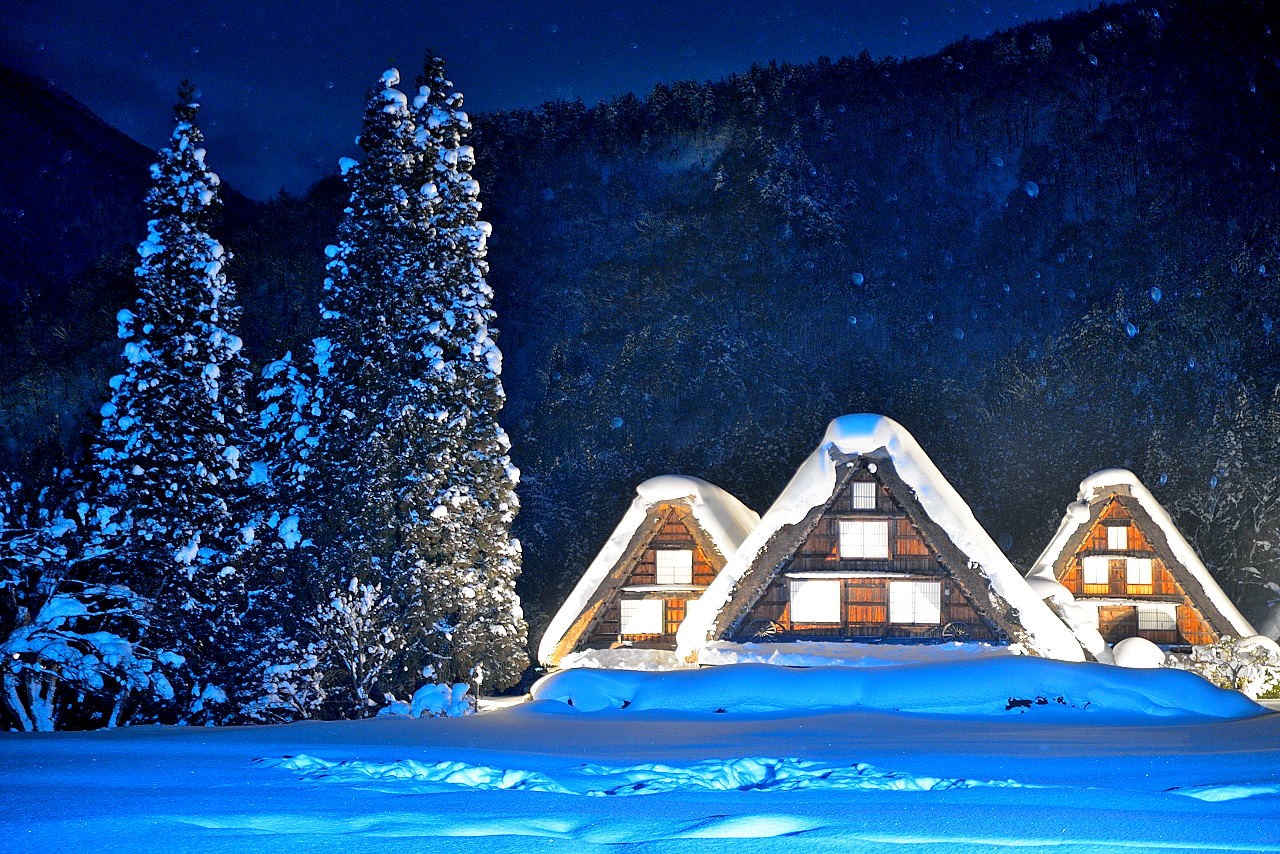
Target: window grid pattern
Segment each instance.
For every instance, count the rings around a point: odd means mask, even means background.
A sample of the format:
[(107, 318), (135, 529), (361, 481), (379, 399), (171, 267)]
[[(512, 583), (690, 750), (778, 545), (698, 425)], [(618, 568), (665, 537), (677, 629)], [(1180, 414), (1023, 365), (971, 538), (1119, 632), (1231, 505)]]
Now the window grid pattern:
[(1148, 558), (1129, 558), (1127, 562), (1126, 573), (1127, 589), (1129, 593), (1151, 594), (1153, 590), (1153, 577), (1152, 560)]
[(876, 509), (877, 484), (871, 480), (867, 482), (855, 482), (851, 483), (850, 501), (853, 509), (872, 510)]
[(1093, 555), (1082, 558), (1083, 592), (1087, 594), (1109, 593), (1109, 558), (1105, 556)]
[(1107, 549), (1113, 551), (1123, 551), (1129, 548), (1128, 525), (1114, 525), (1107, 527)]
[(839, 553), (842, 558), (888, 559), (889, 555), (889, 524), (887, 520), (845, 520), (839, 522)]
[(896, 581), (889, 584), (889, 619), (891, 623), (908, 624), (937, 624), (941, 622), (941, 583), (933, 581)]
[(673, 584), (686, 585), (692, 583), (693, 571), (693, 551), (688, 549), (661, 549), (655, 551), (656, 579), (656, 584)]
[(1176, 605), (1144, 605), (1137, 608), (1138, 630), (1143, 631), (1176, 631), (1177, 625)]

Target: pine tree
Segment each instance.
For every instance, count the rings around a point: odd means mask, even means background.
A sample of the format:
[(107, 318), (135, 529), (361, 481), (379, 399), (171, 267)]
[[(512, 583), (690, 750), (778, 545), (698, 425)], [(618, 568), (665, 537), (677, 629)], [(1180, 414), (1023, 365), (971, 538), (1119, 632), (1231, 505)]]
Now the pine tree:
[(479, 185), (472, 175), (474, 150), (464, 143), (471, 126), (460, 95), (446, 76), (442, 59), (429, 56), (414, 103), (418, 128), (415, 140), (440, 198), (433, 212), (436, 254), (433, 294), (438, 320), (430, 326), (441, 352), (442, 369), (436, 372), (441, 388), (441, 432), (432, 465), (441, 476), (421, 506), (435, 523), (426, 530), (429, 547), (441, 556), (435, 589), (449, 594), (435, 600), (435, 612), (446, 629), (433, 635), (437, 671), (449, 681), (472, 680), (483, 690), (516, 682), (526, 665), (526, 629), (514, 585), (520, 571), (520, 544), (511, 538), (510, 529), (518, 508), (515, 486), (519, 477), (509, 458), (510, 442), (496, 419), (506, 399), (500, 378), (502, 358), (493, 336), (492, 291), (487, 282), (486, 242), (492, 228), (480, 218)]
[(133, 588), (156, 603), (148, 640), (181, 675), (185, 690), (167, 716), (211, 720), (234, 687), (238, 624), (245, 607), (245, 578), (236, 564), (253, 529), (242, 513), (246, 465), (241, 458), (246, 368), (236, 330), (240, 314), (235, 288), (223, 269), (231, 257), (209, 233), (220, 206), (218, 177), (207, 169), (193, 90), (186, 84), (180, 89), (173, 134), (152, 168), (152, 185), (146, 201), (151, 217), (135, 274), (140, 293), (135, 309), (119, 312), (120, 337), (124, 339), (124, 373), (111, 379), (111, 399), (102, 407), (102, 429), (93, 453), (99, 487), (94, 510), (95, 543), (130, 579)]
[(387, 72), (368, 100), (360, 141), (366, 159), (342, 164), (352, 194), (328, 266), (322, 320), (325, 336), (317, 342), (317, 400), (322, 411), (317, 452), (327, 503), (313, 509), (323, 589), (380, 587), (391, 602), (373, 612), (389, 642), (368, 654), (388, 662), (374, 681), (361, 678), (344, 687), (353, 705), (370, 704), (380, 695), (407, 696), (421, 680), (476, 681), (486, 687), (513, 682), (523, 668), (524, 627), (514, 589), (519, 554), (507, 531), (516, 509), (506, 438), (494, 419), (502, 401), (499, 354), (488, 329), (492, 316), (482, 260), (488, 225), (479, 222), (470, 149), (459, 144), (468, 122), (439, 68), (411, 110), (394, 70)]

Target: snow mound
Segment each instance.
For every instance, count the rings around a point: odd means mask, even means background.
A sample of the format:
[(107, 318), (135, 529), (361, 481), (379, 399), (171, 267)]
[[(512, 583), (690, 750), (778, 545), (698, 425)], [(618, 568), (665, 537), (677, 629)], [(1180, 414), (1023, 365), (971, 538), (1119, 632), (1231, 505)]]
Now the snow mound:
[(1130, 637), (1117, 642), (1113, 649), (1114, 662), (1117, 666), (1141, 669), (1162, 667), (1165, 663), (1166, 655), (1156, 644), (1144, 638), (1138, 637)]
[(953, 660), (1011, 656), (1020, 653), (1016, 646), (969, 642), (957, 642), (934, 644), (904, 643), (861, 643), (806, 641), (779, 643), (742, 643), (720, 641), (708, 644), (699, 651), (698, 663), (704, 665), (719, 665), (754, 663), (796, 667), (840, 666), (851, 667), (872, 667), (917, 664)]
[(986, 787), (1013, 788), (1021, 785), (1013, 780), (981, 780), (917, 775), (880, 769), (864, 763), (836, 764), (793, 758), (753, 757), (708, 760), (684, 766), (650, 763), (622, 766), (588, 764), (555, 777), (538, 771), (494, 767), (458, 761), (421, 762), (409, 759), (383, 763), (355, 760), (331, 761), (303, 754), (276, 760), (264, 760), (259, 764), (297, 772), (304, 780), (344, 783), (390, 782), (393, 792), (446, 793), (462, 789), (535, 791), (598, 797), (649, 795), (681, 791), (793, 791), (803, 789), (929, 791)]
[(691, 667), (677, 659), (674, 652), (669, 650), (630, 648), (623, 647), (614, 649), (586, 650), (568, 654), (561, 659), (559, 667), (563, 669), (586, 668), (624, 669), (638, 671), (664, 671)]
[(581, 712), (658, 711), (703, 714), (811, 713), (818, 710), (871, 709), (948, 716), (1005, 717), (1029, 714), (1032, 719), (1096, 721), (1103, 718), (1184, 720), (1209, 718), (1230, 719), (1265, 714), (1265, 709), (1238, 693), (1221, 689), (1191, 673), (1173, 670), (1134, 670), (1099, 664), (1071, 663), (1021, 656), (880, 668), (822, 667), (796, 669), (754, 663), (666, 673), (578, 669), (553, 673), (532, 686), (532, 699), (570, 706)]

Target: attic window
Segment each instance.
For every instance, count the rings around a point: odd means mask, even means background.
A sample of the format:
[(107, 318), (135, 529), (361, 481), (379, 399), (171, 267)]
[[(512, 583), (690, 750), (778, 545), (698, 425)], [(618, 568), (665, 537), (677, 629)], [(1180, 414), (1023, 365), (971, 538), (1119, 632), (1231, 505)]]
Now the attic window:
[(621, 599), (620, 604), (620, 635), (661, 635), (663, 631), (663, 599)]
[(839, 623), (841, 619), (841, 581), (822, 579), (791, 579), (789, 591), (792, 623)]
[(889, 557), (889, 547), (888, 538), (889, 524), (887, 520), (842, 519), (839, 523), (839, 554), (841, 558), (885, 559)]
[(889, 619), (890, 623), (911, 624), (937, 624), (941, 622), (941, 583), (936, 581), (897, 581), (889, 583)]
[(1177, 606), (1170, 604), (1160, 604), (1158, 605), (1143, 605), (1138, 607), (1137, 611), (1138, 627), (1139, 631), (1177, 631)]
[(1107, 546), (1108, 550), (1117, 551), (1123, 551), (1129, 549), (1128, 538), (1128, 524), (1124, 525), (1115, 525), (1107, 527)]
[(1152, 564), (1151, 558), (1128, 558), (1126, 572), (1127, 580), (1127, 592), (1131, 594), (1138, 594), (1142, 593), (1149, 594), (1153, 592)]
[(872, 510), (876, 509), (876, 498), (877, 486), (874, 481), (859, 482), (851, 483), (850, 501), (852, 509)]
[(656, 575), (656, 584), (688, 585), (692, 583), (693, 551), (688, 549), (661, 549), (655, 551)]

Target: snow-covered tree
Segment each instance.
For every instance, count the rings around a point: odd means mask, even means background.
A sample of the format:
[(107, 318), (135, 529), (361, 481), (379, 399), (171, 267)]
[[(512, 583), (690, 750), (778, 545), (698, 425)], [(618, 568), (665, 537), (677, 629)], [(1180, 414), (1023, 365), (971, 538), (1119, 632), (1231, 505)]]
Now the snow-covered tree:
[(111, 398), (102, 408), (102, 429), (93, 453), (99, 481), (93, 513), (95, 547), (109, 553), (111, 563), (127, 572), (131, 586), (156, 604), (148, 644), (185, 660), (189, 680), (172, 713), (182, 718), (214, 719), (232, 685), (246, 581), (237, 561), (254, 530), (240, 508), (246, 476), (242, 452), (246, 369), (236, 328), (240, 315), (235, 288), (223, 270), (230, 256), (210, 233), (219, 205), (219, 178), (206, 167), (193, 91), (183, 84), (173, 134), (152, 168), (152, 186), (146, 201), (151, 217), (135, 274), (141, 294), (134, 308), (119, 312), (119, 334), (124, 340), (124, 373), (111, 379)]
[(526, 629), (514, 584), (520, 572), (520, 548), (509, 532), (519, 506), (515, 491), (519, 473), (510, 463), (508, 438), (497, 419), (506, 397), (500, 380), (502, 357), (494, 338), (493, 293), (487, 282), (486, 242), (492, 228), (480, 218), (479, 184), (472, 176), (474, 150), (464, 142), (471, 127), (461, 96), (446, 77), (443, 60), (429, 56), (414, 103), (417, 127), (415, 140), (440, 199), (432, 218), (436, 258), (433, 280), (434, 322), (428, 326), (440, 351), (436, 378), (442, 392), (436, 418), (442, 430), (431, 461), (439, 479), (427, 482), (430, 491), (418, 493), (426, 503), (418, 506), (435, 522), (418, 531), (425, 536), (424, 551), (441, 556), (433, 572), (439, 580), (433, 599), (440, 629), (431, 636), (436, 672), (447, 681), (471, 681), (483, 689), (514, 683), (526, 665)]
[(376, 690), (354, 682), (348, 689), (362, 695), (411, 693), (423, 671), (447, 682), (468, 681), (490, 687), (515, 681), (524, 666), (524, 626), (514, 588), (520, 554), (508, 531), (516, 506), (506, 438), (495, 419), (502, 402), (500, 356), (491, 334), (492, 311), (483, 258), (488, 225), (479, 221), (471, 150), (460, 143), (469, 123), (438, 62), (432, 61), (413, 109), (399, 88), (399, 73), (389, 70), (370, 94), (360, 137), (364, 162), (342, 161), (351, 194), (336, 244), (330, 247), (317, 360), (316, 399), (321, 412), (316, 455), (325, 502), (311, 511), (324, 585), (346, 588), (357, 577), (381, 586), (392, 602), (378, 612), (400, 651), (376, 678)]

